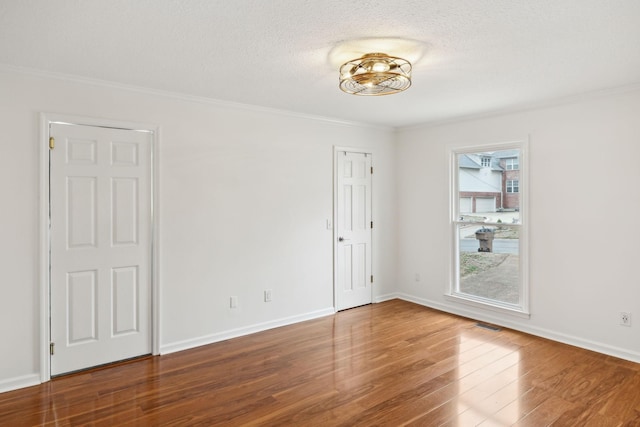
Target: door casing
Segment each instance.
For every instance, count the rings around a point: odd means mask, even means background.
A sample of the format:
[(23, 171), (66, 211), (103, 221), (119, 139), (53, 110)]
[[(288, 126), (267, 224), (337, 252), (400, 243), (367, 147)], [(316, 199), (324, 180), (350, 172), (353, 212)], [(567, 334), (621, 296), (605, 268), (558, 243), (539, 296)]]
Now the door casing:
[(159, 355), (160, 333), (160, 291), (158, 262), (159, 258), (158, 183), (158, 164), (159, 128), (155, 125), (145, 123), (117, 121), (79, 116), (65, 115), (50, 113), (40, 113), (40, 134), (38, 140), (40, 159), (40, 168), (39, 251), (39, 294), (40, 300), (39, 309), (40, 317), (39, 321), (40, 337), (40, 381), (45, 382), (51, 380), (49, 345), (51, 340), (50, 335), (50, 246), (49, 201), (50, 197), (49, 186), (49, 128), (51, 123), (61, 123), (110, 128), (144, 131), (150, 132), (152, 136), (151, 159), (151, 246), (151, 302), (152, 354)]

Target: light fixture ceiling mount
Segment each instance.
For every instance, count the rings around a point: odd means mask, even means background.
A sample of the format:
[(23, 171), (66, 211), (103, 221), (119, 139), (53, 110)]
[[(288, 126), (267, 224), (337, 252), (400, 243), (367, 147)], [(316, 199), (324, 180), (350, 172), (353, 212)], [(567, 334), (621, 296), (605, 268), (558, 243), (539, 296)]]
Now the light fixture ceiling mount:
[(406, 60), (401, 58), (390, 56), (384, 53), (368, 53), (359, 58), (344, 63), (340, 68), (340, 89), (344, 92), (356, 95), (371, 96), (387, 95), (403, 91), (410, 87), (411, 83), (411, 64)]

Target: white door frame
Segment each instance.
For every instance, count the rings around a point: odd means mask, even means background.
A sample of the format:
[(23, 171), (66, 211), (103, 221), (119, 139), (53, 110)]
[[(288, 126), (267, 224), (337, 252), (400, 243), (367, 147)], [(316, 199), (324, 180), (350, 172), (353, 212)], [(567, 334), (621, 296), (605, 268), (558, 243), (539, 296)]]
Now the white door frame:
[(40, 158), (40, 164), (39, 255), (39, 275), (40, 317), (39, 321), (40, 335), (40, 381), (45, 382), (51, 379), (49, 346), (50, 342), (50, 268), (49, 179), (50, 166), (49, 161), (49, 128), (51, 123), (60, 123), (131, 130), (145, 131), (151, 133), (151, 211), (151, 283), (151, 309), (152, 317), (151, 326), (152, 354), (159, 355), (160, 319), (159, 255), (158, 186), (158, 173), (159, 159), (158, 155), (159, 135), (159, 128), (155, 125), (143, 123), (116, 121), (78, 116), (49, 113), (40, 113), (40, 135), (38, 139)]
[[(334, 309), (337, 313), (338, 303), (338, 289), (337, 264), (338, 260), (337, 241), (338, 238), (337, 229), (338, 183), (337, 175), (338, 173), (338, 164), (337, 157), (339, 152), (363, 153), (372, 156), (372, 152), (370, 149), (339, 146), (334, 146), (333, 155), (333, 241), (333, 279), (334, 297), (333, 299)], [(373, 255), (374, 251), (374, 240), (373, 236), (374, 230), (371, 228), (371, 274), (375, 276), (374, 272), (375, 266), (373, 260), (375, 259)], [(371, 301), (374, 301), (373, 295), (374, 291), (373, 286), (371, 286)], [(374, 222), (373, 215), (373, 192), (372, 194), (372, 205), (371, 210), (372, 215), (371, 217)], [(372, 176), (372, 192), (374, 186)]]

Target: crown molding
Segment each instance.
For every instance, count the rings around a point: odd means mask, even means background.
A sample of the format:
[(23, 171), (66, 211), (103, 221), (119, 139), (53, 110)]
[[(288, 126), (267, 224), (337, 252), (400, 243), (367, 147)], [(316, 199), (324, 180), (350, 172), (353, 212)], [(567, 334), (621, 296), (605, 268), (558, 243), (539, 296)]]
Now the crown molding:
[(463, 115), (447, 119), (437, 120), (412, 125), (402, 126), (397, 128), (398, 132), (432, 128), (453, 124), (519, 113), (538, 110), (583, 102), (606, 97), (640, 91), (640, 82), (626, 85), (608, 88), (555, 98), (543, 101), (527, 103), (480, 113), (474, 114)]
[(222, 100), (206, 97), (150, 88), (142, 86), (131, 85), (76, 75), (47, 71), (26, 67), (21, 67), (0, 63), (0, 71), (9, 72), (43, 78), (48, 78), (57, 80), (83, 84), (141, 94), (157, 96), (169, 99), (202, 104), (223, 108), (233, 109), (289, 117), (326, 123), (335, 125), (393, 132), (396, 128), (387, 126), (383, 126), (360, 122), (349, 121), (336, 118), (302, 113), (293, 111), (273, 108)]
[(212, 98), (125, 84), (104, 80), (80, 76), (0, 63), (0, 71), (53, 79), (148, 95), (157, 96), (186, 102), (197, 103), (218, 107), (289, 117), (343, 126), (390, 132), (398, 132), (432, 128), (447, 125), (537, 110), (582, 102), (605, 97), (633, 92), (640, 90), (640, 82), (627, 85), (608, 88), (555, 98), (547, 100), (516, 105), (475, 114), (462, 115), (444, 119), (423, 122), (410, 125), (392, 126), (385, 126), (368, 123), (351, 121), (330, 117), (302, 113), (290, 110), (279, 109)]

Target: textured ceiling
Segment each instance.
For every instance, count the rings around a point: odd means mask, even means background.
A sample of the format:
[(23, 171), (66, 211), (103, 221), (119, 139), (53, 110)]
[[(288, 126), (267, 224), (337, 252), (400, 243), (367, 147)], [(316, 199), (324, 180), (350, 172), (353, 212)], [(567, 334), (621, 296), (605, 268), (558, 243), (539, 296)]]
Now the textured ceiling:
[[(350, 121), (397, 127), (451, 119), (523, 107), (566, 97), (640, 83), (640, 0), (351, 0), (83, 0), (0, 0), (0, 64), (101, 80), (195, 96), (242, 103)], [(404, 93), (382, 97), (360, 97), (344, 94), (338, 88), (338, 65), (355, 55), (378, 50), (414, 61), (413, 86)]]

